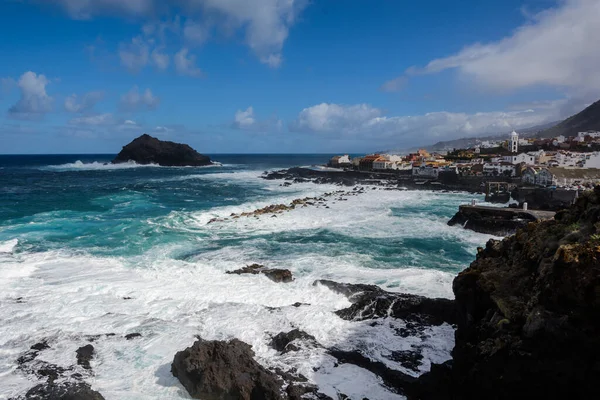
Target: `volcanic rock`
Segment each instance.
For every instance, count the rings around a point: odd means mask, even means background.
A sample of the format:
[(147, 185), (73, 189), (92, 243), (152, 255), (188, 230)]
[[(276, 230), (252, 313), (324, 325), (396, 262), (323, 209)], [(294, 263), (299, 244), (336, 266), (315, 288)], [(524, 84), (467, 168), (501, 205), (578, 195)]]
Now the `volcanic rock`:
[(445, 322), (451, 324), (455, 323), (456, 319), (455, 306), (453, 301), (448, 299), (434, 298), (434, 299), (416, 295), (388, 292), (374, 285), (340, 283), (327, 280), (318, 280), (313, 284), (321, 284), (338, 293), (345, 295), (353, 303), (350, 307), (336, 311), (337, 315), (346, 320), (361, 320), (390, 317), (399, 318), (410, 322), (414, 322), (425, 325), (440, 325)]
[(239, 275), (244, 274), (263, 274), (273, 281), (278, 282), (288, 283), (293, 281), (293, 275), (289, 270), (285, 269), (271, 269), (267, 268), (263, 265), (257, 264), (253, 264), (237, 270), (225, 272), (228, 274), (235, 274)]
[(71, 382), (66, 382), (58, 384), (54, 383), (48, 384), (40, 384), (29, 390), (26, 394), (15, 399), (16, 400), (104, 400), (104, 398), (99, 392), (92, 390), (88, 384), (79, 382), (75, 383)]
[(94, 355), (95, 351), (94, 347), (90, 344), (79, 348), (76, 351), (77, 364), (81, 366), (85, 369), (91, 369), (90, 362)]
[(312, 344), (313, 346), (317, 344), (315, 337), (305, 332), (298, 329), (295, 329), (286, 333), (285, 332), (281, 332), (274, 337), (273, 338), (270, 344), (271, 347), (278, 351), (282, 353), (286, 353), (292, 351), (297, 351), (300, 349), (292, 342), (304, 342)]
[(176, 354), (172, 364), (171, 371), (179, 380), (193, 398), (208, 400), (253, 400), (257, 399), (272, 400), (279, 400), (284, 398), (282, 391), (282, 382), (275, 373), (268, 371), (254, 360), (254, 353), (250, 345), (236, 339), (227, 342), (223, 341), (208, 341), (199, 339), (192, 346)]
[(490, 240), (475, 261), (455, 278), (453, 288), (456, 297), (457, 321), (452, 366), (433, 366), (431, 372), (422, 377), (418, 391), (408, 397), (416, 399), (566, 399), (583, 399), (600, 398), (600, 294), (600, 186), (581, 196), (573, 206), (556, 214), (555, 219), (530, 224), (515, 235), (500, 241)]
[(202, 166), (211, 165), (212, 163), (209, 157), (199, 153), (188, 145), (176, 143), (168, 141), (163, 141), (145, 134), (143, 134), (125, 146), (112, 162), (114, 164), (123, 163), (132, 161), (138, 164), (157, 164), (161, 166)]

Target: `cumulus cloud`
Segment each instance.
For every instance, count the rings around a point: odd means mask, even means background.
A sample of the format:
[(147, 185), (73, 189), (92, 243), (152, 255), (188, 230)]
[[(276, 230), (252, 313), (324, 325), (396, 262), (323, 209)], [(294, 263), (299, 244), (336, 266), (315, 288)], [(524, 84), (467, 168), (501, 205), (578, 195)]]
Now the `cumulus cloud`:
[(53, 104), (53, 98), (48, 95), (46, 91), (46, 87), (50, 82), (44, 75), (40, 74), (39, 75), (31, 71), (27, 71), (18, 80), (17, 85), (20, 91), (20, 98), (17, 103), (10, 108), (8, 112), (11, 117), (22, 119), (39, 119), (46, 113), (52, 110)]
[(144, 68), (148, 64), (150, 57), (150, 46), (140, 37), (134, 37), (130, 43), (121, 43), (119, 47), (119, 55), (121, 63), (124, 66), (131, 72), (137, 72)]
[(140, 93), (138, 86), (134, 86), (131, 90), (121, 96), (120, 105), (121, 110), (126, 111), (137, 111), (145, 109), (155, 109), (159, 105), (160, 99), (152, 93), (152, 92), (148, 87), (142, 92)]
[(560, 114), (565, 102), (561, 100), (554, 103), (552, 107), (543, 107), (536, 109), (472, 113), (435, 112), (414, 116), (386, 116), (382, 110), (365, 104), (351, 105), (344, 105), (324, 103), (303, 109), (289, 127), (291, 131), (328, 135), (336, 139), (348, 138), (369, 141), (379, 141), (383, 144), (407, 144), (422, 143), (464, 137), (471, 137), (501, 133), (514, 129), (518, 130), (558, 120), (565, 116)]
[(433, 60), (422, 68), (413, 67), (406, 71), (406, 75), (431, 74), (454, 68), (468, 78), (485, 87), (506, 90), (538, 86), (561, 88), (570, 93), (578, 93), (592, 90), (597, 92), (600, 87), (598, 40), (600, 36), (600, 2), (596, 0), (564, 0), (556, 7), (534, 15), (530, 21), (502, 40), (485, 44), (477, 43), (466, 47), (454, 55)]
[[(147, 22), (143, 29), (144, 34), (151, 35), (158, 34), (161, 25), (166, 27), (165, 22), (157, 23), (153, 21), (179, 12), (186, 20), (183, 35), (189, 44), (200, 44), (210, 37), (210, 27), (215, 26), (216, 30), (233, 37), (235, 33), (241, 33), (247, 46), (253, 51), (261, 62), (273, 67), (278, 67), (282, 61), (282, 49), (291, 29), (300, 14), (309, 4), (309, 0), (177, 0), (169, 3), (156, 0), (50, 0), (48, 1), (61, 6), (74, 18), (85, 19), (103, 15), (113, 15), (141, 19)], [(124, 50), (125, 59), (124, 64), (137, 64), (130, 51)]]
[(253, 107), (249, 106), (246, 110), (237, 110), (235, 114), (233, 124), (232, 122), (232, 127), (236, 129), (254, 131), (268, 131), (279, 130), (282, 128), (283, 124), (280, 119), (274, 118), (263, 120), (258, 120), (255, 116)]
[(156, 49), (152, 50), (151, 57), (153, 63), (156, 68), (163, 71), (167, 69), (170, 63), (170, 58), (168, 54), (161, 52), (162, 49)]
[(74, 113), (86, 112), (90, 110), (100, 101), (104, 98), (104, 91), (94, 91), (85, 94), (80, 98), (75, 94), (68, 96), (65, 100), (64, 106), (66, 111)]
[(187, 76), (198, 77), (202, 75), (202, 71), (196, 66), (196, 56), (189, 54), (189, 50), (187, 48), (183, 48), (175, 54), (174, 59), (175, 68), (178, 74)]

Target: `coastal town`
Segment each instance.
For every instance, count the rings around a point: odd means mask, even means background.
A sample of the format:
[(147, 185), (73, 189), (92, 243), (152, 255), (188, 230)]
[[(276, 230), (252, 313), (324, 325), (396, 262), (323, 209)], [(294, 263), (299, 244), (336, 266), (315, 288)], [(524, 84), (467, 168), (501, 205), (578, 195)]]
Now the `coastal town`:
[(600, 181), (600, 131), (583, 131), (572, 137), (560, 136), (546, 139), (522, 138), (514, 130), (505, 140), (481, 141), (474, 147), (466, 149), (453, 149), (442, 152), (430, 152), (422, 148), (416, 152), (403, 155), (389, 154), (371, 154), (360, 157), (351, 157), (347, 154), (335, 156), (329, 160), (328, 167), (337, 169), (411, 175), (416, 179), (435, 181), (443, 175), (454, 175), (459, 178), (464, 177), (484, 177), (526, 186), (547, 188), (580, 189), (591, 187)]

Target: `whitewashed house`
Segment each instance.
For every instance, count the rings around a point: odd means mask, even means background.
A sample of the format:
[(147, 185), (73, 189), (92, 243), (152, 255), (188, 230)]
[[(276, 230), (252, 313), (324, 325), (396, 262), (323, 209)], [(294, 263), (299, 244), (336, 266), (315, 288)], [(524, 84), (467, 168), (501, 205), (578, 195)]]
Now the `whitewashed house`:
[(439, 174), (440, 169), (436, 166), (428, 165), (422, 165), (424, 164), (418, 165), (414, 164), (412, 168), (412, 175), (415, 176), (426, 178), (437, 178)]
[(531, 155), (527, 153), (523, 153), (516, 155), (504, 156), (502, 161), (505, 162), (513, 164), (517, 164), (524, 163), (528, 165), (532, 165), (535, 164), (535, 155)]
[(583, 161), (583, 168), (600, 168), (600, 152), (595, 152), (591, 153), (587, 153), (585, 154), (585, 158)]
[(516, 175), (516, 169), (514, 164), (505, 162), (491, 162), (489, 163), (484, 163), (483, 168), (483, 175), (488, 176), (511, 176), (511, 177)]
[(522, 174), (522, 183), (527, 184), (544, 187), (551, 186), (556, 184), (556, 177), (548, 168), (542, 167), (528, 167)]

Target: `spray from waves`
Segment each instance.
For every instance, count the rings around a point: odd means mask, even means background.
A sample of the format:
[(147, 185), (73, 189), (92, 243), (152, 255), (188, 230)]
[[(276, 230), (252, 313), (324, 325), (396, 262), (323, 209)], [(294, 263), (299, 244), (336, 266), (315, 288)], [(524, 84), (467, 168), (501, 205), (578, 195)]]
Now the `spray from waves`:
[[(44, 359), (64, 367), (72, 366), (75, 350), (86, 342), (86, 336), (114, 332), (114, 336), (93, 342), (98, 355), (93, 366), (95, 375), (93, 387), (109, 398), (129, 398), (134, 390), (141, 398), (182, 399), (180, 388), (169, 371), (173, 355), (193, 342), (196, 334), (210, 341), (237, 338), (251, 344), (259, 362), (269, 367), (295, 368), (333, 398), (339, 390), (354, 398), (401, 399), (383, 387), (374, 375), (358, 367), (348, 366), (339, 367), (323, 348), (308, 348), (293, 354), (280, 354), (268, 346), (272, 335), (298, 327), (314, 336), (324, 348), (363, 349), (375, 360), (389, 363), (385, 357), (395, 351), (406, 351), (416, 344), (424, 349), (423, 373), (432, 362), (440, 363), (448, 359), (453, 343), (453, 329), (449, 326), (434, 327), (424, 333), (423, 337), (398, 338), (394, 333), (404, 322), (387, 320), (380, 324), (346, 321), (336, 316), (332, 311), (349, 306), (348, 299), (320, 285), (313, 286), (313, 276), (299, 277), (288, 285), (277, 284), (264, 277), (225, 275), (220, 265), (198, 261), (192, 263), (149, 255), (147, 268), (126, 266), (121, 259), (92, 257), (61, 251), (20, 255), (18, 260), (6, 264), (6, 269), (27, 270), (26, 280), (16, 275), (10, 281), (2, 282), (0, 318), (6, 330), (0, 338), (0, 374), (4, 365), (11, 365), (21, 352), (42, 337), (49, 338), (51, 349), (44, 352)], [(6, 373), (0, 396), (31, 385), (19, 374)], [(134, 342), (123, 340), (123, 335), (135, 332), (143, 335)], [(305, 304), (299, 307), (289, 306), (297, 302)]]
[(96, 161), (87, 163), (77, 160), (76, 162), (57, 165), (50, 165), (39, 169), (45, 170), (66, 171), (92, 171), (132, 169), (141, 168), (195, 168), (217, 168), (225, 166), (218, 162), (213, 162), (213, 165), (204, 166), (200, 166), (164, 167), (157, 164), (139, 164), (133, 161), (126, 162), (124, 163), (114, 164), (106, 162), (100, 162)]
[(13, 240), (3, 241), (5, 242), (0, 242), (0, 253), (12, 253), (17, 245), (18, 245), (18, 239), (11, 239)]

